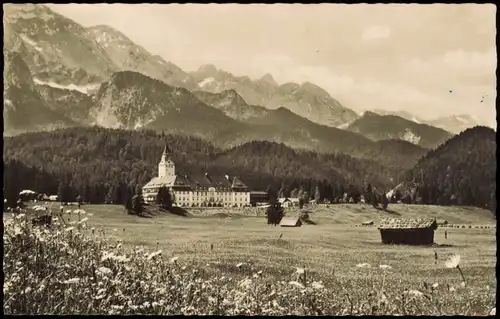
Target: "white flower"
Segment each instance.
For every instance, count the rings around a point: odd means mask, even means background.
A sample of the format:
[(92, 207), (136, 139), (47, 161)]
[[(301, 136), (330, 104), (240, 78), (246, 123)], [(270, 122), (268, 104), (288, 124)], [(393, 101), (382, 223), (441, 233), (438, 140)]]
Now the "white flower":
[(461, 259), (460, 255), (455, 255), (453, 256), (445, 262), (445, 266), (448, 268), (455, 268), (459, 266), (460, 260)]
[(298, 288), (304, 288), (304, 286), (300, 283), (296, 281), (290, 281), (289, 284)]
[(314, 282), (311, 284), (314, 289), (322, 289), (325, 287), (320, 283), (318, 282)]
[(126, 263), (124, 262), (128, 262), (131, 260), (125, 256), (114, 256), (113, 259), (119, 262)]
[(87, 217), (86, 217), (82, 219), (77, 223), (80, 224), (81, 224), (89, 220), (88, 219)]
[(356, 267), (361, 268), (371, 268), (371, 265), (367, 263), (359, 263), (361, 264), (357, 264)]
[(455, 290), (456, 289), (452, 286), (449, 287), (449, 292), (454, 292)]
[(434, 289), (438, 288), (439, 284), (437, 282), (433, 284), (432, 287)]
[(150, 260), (155, 257), (161, 254), (162, 252), (162, 250), (158, 250), (158, 251), (152, 253), (148, 255), (147, 259)]
[(72, 278), (63, 282), (65, 284), (70, 284), (77, 283), (81, 280), (78, 278)]
[(66, 210), (66, 212), (67, 214), (71, 214), (72, 211), (70, 210)]
[(72, 226), (67, 228), (66, 227), (65, 231), (71, 231), (75, 229), (76, 228)]
[(101, 267), (97, 270), (101, 273), (104, 274), (108, 274), (112, 273), (112, 270), (106, 267)]
[(176, 263), (179, 258), (180, 257), (172, 257), (170, 260), (171, 263)]
[(411, 290), (407, 292), (409, 293), (407, 294), (413, 295), (411, 296), (419, 297), (423, 296), (423, 293), (418, 290)]
[(466, 285), (466, 283), (465, 282), (461, 282), (461, 287), (465, 287)]
[(296, 273), (299, 274), (303, 274), (305, 273), (305, 269), (304, 268), (296, 267)]
[(248, 288), (252, 282), (252, 280), (248, 278), (247, 278), (243, 280), (239, 283), (239, 286), (243, 287)]
[(389, 265), (381, 264), (383, 265), (379, 265), (379, 268), (384, 270), (388, 269), (392, 269), (393, 268)]
[(243, 263), (238, 263), (236, 266), (237, 268), (241, 268), (243, 265)]

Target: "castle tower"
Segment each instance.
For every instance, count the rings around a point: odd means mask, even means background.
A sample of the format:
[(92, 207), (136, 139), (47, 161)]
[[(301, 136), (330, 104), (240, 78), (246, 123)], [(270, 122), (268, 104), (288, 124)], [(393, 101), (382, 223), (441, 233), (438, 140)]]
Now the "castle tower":
[(165, 147), (162, 155), (161, 160), (158, 165), (158, 177), (173, 176), (175, 176), (175, 164), (172, 159), (171, 157), (171, 153), (167, 145), (165, 143)]

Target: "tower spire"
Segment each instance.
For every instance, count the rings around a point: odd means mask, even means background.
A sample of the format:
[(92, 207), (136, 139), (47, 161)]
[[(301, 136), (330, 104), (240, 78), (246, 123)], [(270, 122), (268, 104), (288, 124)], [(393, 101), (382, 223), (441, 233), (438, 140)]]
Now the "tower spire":
[(165, 143), (164, 148), (163, 154), (165, 155), (170, 153), (170, 150), (167, 143)]

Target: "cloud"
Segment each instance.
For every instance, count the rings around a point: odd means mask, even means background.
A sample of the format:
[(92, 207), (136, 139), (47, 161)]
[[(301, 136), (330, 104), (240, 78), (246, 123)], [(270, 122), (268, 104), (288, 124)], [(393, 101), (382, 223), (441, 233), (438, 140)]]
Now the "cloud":
[(444, 73), (448, 74), (452, 73), (456, 75), (460, 74), (468, 77), (473, 76), (495, 75), (495, 73), (497, 62), (497, 56), (495, 47), (483, 52), (473, 51), (466, 51), (461, 49), (445, 52), (441, 55), (425, 60), (417, 58), (412, 58), (407, 66), (407, 70), (414, 73), (418, 73), (435, 74)]
[(391, 34), (391, 29), (387, 26), (383, 26), (375, 25), (369, 27), (365, 29), (364, 30), (362, 34), (362, 40), (365, 41), (369, 41), (382, 39), (389, 38)]

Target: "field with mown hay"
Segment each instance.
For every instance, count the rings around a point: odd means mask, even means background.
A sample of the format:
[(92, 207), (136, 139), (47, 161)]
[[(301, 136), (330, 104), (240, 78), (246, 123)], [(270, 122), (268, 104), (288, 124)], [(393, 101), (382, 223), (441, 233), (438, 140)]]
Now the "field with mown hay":
[[(354, 205), (333, 205), (329, 207), (310, 207), (310, 217), (316, 224), (293, 228), (268, 226), (262, 211), (247, 209), (242, 213), (235, 209), (190, 210), (187, 216), (178, 216), (149, 206), (145, 217), (127, 215), (121, 206), (105, 205), (90, 205), (81, 207), (86, 213), (67, 206), (63, 215), (65, 225), (54, 225), (51, 230), (31, 226), (28, 219), (30, 209), (20, 216), (5, 221), (4, 250), (4, 308), (6, 313), (101, 314), (211, 314), (316, 315), (373, 314), (486, 315), (496, 311), (496, 228), (483, 229), (469, 228), (446, 229), (438, 228), (435, 234), (436, 245), (428, 247), (394, 246), (381, 244), (377, 225), (380, 219), (388, 217), (435, 217), (456, 224), (497, 225), (490, 212), (475, 208), (404, 205), (389, 205), (390, 212), (382, 212), (368, 206)], [(375, 227), (355, 227), (368, 220), (375, 221)], [(298, 210), (286, 210), (287, 215), (298, 214)]]

